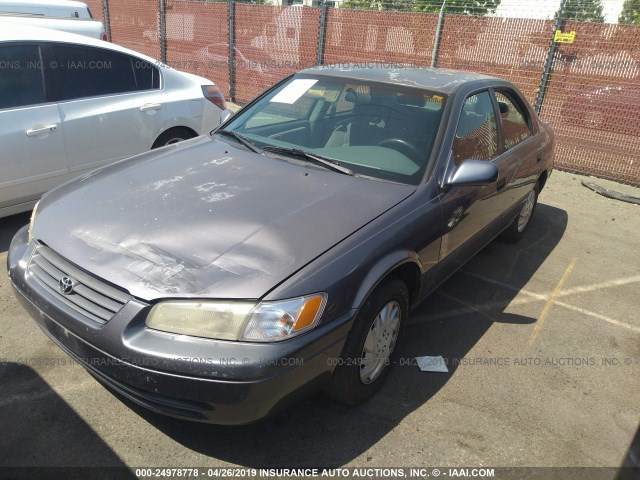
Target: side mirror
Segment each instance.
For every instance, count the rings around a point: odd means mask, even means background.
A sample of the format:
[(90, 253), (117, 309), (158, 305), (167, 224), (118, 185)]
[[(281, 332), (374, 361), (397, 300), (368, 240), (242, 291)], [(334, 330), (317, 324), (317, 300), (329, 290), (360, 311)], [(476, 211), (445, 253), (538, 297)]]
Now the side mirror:
[(220, 115), (220, 122), (221, 124), (226, 122), (228, 119), (232, 117), (234, 113), (230, 110), (228, 109), (226, 109), (222, 111)]
[(496, 165), (490, 162), (471, 159), (463, 161), (448, 177), (446, 184), (450, 186), (480, 186), (492, 184), (497, 181), (498, 175), (498, 169)]

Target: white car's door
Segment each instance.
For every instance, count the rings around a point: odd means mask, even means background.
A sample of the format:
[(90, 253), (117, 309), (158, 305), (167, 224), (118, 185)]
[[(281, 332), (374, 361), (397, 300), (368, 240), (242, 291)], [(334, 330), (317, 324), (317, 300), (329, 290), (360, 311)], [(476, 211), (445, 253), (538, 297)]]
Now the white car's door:
[[(65, 180), (68, 175), (62, 126), (57, 104), (46, 102), (43, 85), (39, 46), (35, 44), (13, 44), (0, 45), (0, 128), (0, 210), (5, 214), (15, 213), (28, 209), (29, 203), (40, 197), (44, 192)], [(27, 204), (25, 208), (20, 208), (20, 204)], [(11, 211), (8, 207), (16, 207)]]
[(48, 69), (48, 75), (57, 79), (55, 88), (64, 129), (65, 142), (69, 169), (72, 174), (97, 167), (150, 149), (154, 139), (166, 120), (166, 109), (159, 87), (159, 70), (146, 61), (127, 55), (100, 48), (72, 45), (50, 44), (48, 55), (57, 66), (57, 70)]

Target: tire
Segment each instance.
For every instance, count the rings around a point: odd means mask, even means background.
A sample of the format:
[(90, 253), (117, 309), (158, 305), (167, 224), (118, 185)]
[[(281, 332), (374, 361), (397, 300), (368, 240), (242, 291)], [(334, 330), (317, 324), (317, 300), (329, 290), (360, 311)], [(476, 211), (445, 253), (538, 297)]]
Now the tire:
[(516, 243), (523, 237), (529, 226), (535, 210), (540, 189), (539, 188), (539, 183), (536, 183), (535, 187), (529, 193), (519, 213), (513, 221), (501, 235), (500, 239), (508, 243)]
[(191, 130), (183, 127), (176, 127), (168, 130), (164, 132), (157, 138), (152, 147), (153, 149), (180, 142), (181, 141), (196, 137), (198, 135)]
[[(401, 338), (409, 308), (409, 294), (406, 286), (401, 280), (393, 278), (380, 285), (368, 298), (358, 314), (348, 336), (341, 356), (332, 377), (329, 394), (334, 400), (349, 405), (357, 405), (371, 398), (381, 387), (397, 354), (396, 346)], [(365, 351), (365, 343), (369, 352)]]

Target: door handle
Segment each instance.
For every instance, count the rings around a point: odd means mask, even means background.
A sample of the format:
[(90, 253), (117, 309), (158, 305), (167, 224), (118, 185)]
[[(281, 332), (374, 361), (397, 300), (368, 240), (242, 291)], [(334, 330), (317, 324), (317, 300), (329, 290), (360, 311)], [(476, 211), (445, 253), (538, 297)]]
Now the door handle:
[(48, 133), (55, 132), (57, 129), (58, 125), (56, 124), (51, 124), (53, 125), (40, 126), (34, 127), (30, 129), (26, 130), (26, 135), (30, 137), (36, 136)]
[(536, 162), (538, 163), (542, 161), (543, 160), (543, 156), (544, 155), (540, 154), (536, 157)]
[(142, 112), (153, 111), (159, 110), (163, 106), (160, 104), (147, 103), (143, 105), (138, 109)]

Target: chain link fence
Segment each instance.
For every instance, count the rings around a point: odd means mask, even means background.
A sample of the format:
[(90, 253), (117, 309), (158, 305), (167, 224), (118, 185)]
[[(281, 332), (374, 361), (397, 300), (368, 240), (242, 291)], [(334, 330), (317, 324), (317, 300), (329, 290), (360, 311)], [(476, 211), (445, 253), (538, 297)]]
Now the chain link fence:
[(313, 65), (372, 62), (469, 70), (504, 78), (514, 83), (535, 106), (542, 119), (552, 125), (557, 136), (556, 166), (561, 169), (594, 175), (640, 186), (640, 26), (618, 24), (605, 14), (598, 0), (588, 1), (562, 0), (539, 2), (520, 0), (385, 0), (346, 0), (342, 2), (308, 1), (319, 6), (274, 6), (262, 1), (245, 2), (226, 0), (140, 0), (134, 3), (123, 0), (88, 0), (88, 4), (96, 18), (103, 20), (111, 41), (159, 59), (172, 67), (209, 78), (219, 85), (228, 98), (243, 104), (274, 83), (296, 71)]

